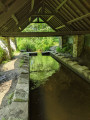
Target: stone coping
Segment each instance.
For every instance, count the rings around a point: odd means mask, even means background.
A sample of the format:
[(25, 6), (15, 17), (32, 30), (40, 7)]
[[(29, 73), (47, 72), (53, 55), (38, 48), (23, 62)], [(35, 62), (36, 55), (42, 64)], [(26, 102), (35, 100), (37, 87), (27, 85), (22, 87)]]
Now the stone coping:
[(67, 58), (64, 56), (60, 56), (60, 54), (52, 52), (51, 51), (50, 55), (59, 62), (63, 64), (73, 71), (74, 72), (84, 79), (89, 83), (90, 83), (90, 71), (88, 67), (87, 66), (83, 66), (79, 65), (79, 63), (75, 61), (73, 61), (69, 58)]
[[(22, 62), (22, 66), (21, 64), (19, 71), (20, 69), (20, 75), (18, 79), (17, 85), (16, 86), (16, 90), (14, 92), (13, 101), (12, 99), (13, 103), (12, 101), (11, 106), (17, 107), (14, 109), (13, 107), (14, 114), (9, 117), (8, 120), (28, 120), (28, 108), (29, 94), (29, 53), (21, 53), (21, 55), (19, 59), (20, 59), (20, 62)], [(15, 118), (15, 114), (17, 110), (21, 110), (22, 111), (22, 115), (20, 116), (16, 116)]]

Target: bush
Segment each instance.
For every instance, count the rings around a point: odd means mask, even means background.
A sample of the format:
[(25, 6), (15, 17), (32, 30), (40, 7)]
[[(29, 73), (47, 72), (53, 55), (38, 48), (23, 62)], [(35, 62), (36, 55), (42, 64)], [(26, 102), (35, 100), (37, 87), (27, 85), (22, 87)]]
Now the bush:
[(36, 49), (33, 43), (29, 42), (23, 42), (23, 45), (20, 41), (20, 44), (18, 46), (18, 50), (22, 50), (31, 51), (35, 51)]
[(56, 51), (60, 53), (61, 52), (61, 48), (59, 46), (58, 48), (57, 46)]
[(4, 58), (4, 53), (5, 53), (3, 49), (0, 47), (0, 64)]
[(56, 48), (56, 51), (60, 53), (60, 52), (64, 53), (68, 53), (72, 54), (73, 49), (72, 45), (67, 43), (67, 44), (64, 45), (62, 49), (59, 47)]

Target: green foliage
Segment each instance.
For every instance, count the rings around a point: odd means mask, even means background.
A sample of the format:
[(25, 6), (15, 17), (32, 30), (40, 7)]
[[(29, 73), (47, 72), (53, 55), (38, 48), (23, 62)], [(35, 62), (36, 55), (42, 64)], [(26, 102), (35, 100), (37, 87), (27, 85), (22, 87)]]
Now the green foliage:
[(61, 48), (59, 47), (57, 47), (56, 50), (59, 54), (61, 52)]
[(14, 93), (10, 93), (8, 96), (8, 104), (11, 104), (12, 102), (12, 98), (13, 100)]
[(4, 51), (0, 46), (0, 58), (3, 57), (4, 53)]
[[(59, 42), (59, 38), (57, 37), (31, 37), (33, 38), (29, 37), (25, 37), (27, 38), (17, 38), (17, 44), (18, 50), (34, 51), (39, 51), (37, 50), (44, 51), (49, 50), (50, 47), (58, 44)], [(45, 23), (42, 24), (38, 23), (34, 24), (36, 23), (33, 23), (31, 24), (24, 29), (23, 32), (54, 32), (54, 30)], [(36, 19), (33, 21), (35, 22), (38, 20)], [(42, 19), (39, 20), (42, 21)]]
[(54, 45), (54, 38), (48, 38), (42, 37), (40, 38), (36, 37), (38, 38), (34, 37), (36, 38), (26, 38), (26, 41), (25, 38), (20, 39), (22, 38), (17, 38), (17, 42), (18, 50), (22, 50), (31, 51), (38, 51), (39, 50), (44, 51), (49, 50), (50, 47)]
[(6, 54), (4, 50), (0, 47), (0, 64), (2, 61), (3, 60), (7, 59), (6, 58)]
[(0, 120), (6, 120), (4, 117)]
[(72, 53), (73, 49), (72, 44), (67, 43), (67, 44), (64, 45), (62, 49), (59, 47), (56, 48), (56, 51), (60, 53), (60, 52), (63, 53), (70, 53), (72, 56)]
[[(59, 68), (59, 63), (51, 57), (49, 56), (42, 56), (41, 54), (37, 54), (39, 55), (35, 57), (33, 56), (30, 60), (30, 73), (31, 71), (30, 75), (30, 79), (34, 82), (36, 87), (40, 86), (39, 85), (44, 83), (45, 81), (46, 83), (47, 78), (51, 76), (51, 75), (55, 73), (55, 70), (56, 72)], [(32, 89), (34, 89), (33, 87)]]
[(19, 67), (23, 67), (22, 66), (24, 62), (24, 60), (20, 60)]

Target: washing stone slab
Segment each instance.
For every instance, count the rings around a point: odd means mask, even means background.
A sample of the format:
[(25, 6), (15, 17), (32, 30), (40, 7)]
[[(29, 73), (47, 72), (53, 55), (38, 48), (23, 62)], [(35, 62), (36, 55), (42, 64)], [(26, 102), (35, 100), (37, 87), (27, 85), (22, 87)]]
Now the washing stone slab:
[(20, 74), (19, 78), (20, 76), (20, 78), (24, 78), (27, 79), (25, 78), (29, 79), (29, 74)]
[(20, 70), (21, 74), (29, 74), (29, 70), (26, 70), (22, 68)]
[(77, 72), (82, 73), (83, 73), (84, 70), (88, 70), (88, 67), (79, 65), (73, 65), (72, 68), (74, 68)]
[(18, 80), (18, 84), (29, 84), (29, 78), (25, 77), (27, 78), (23, 78), (19, 77)]
[(83, 73), (83, 75), (87, 78), (89, 83), (90, 83), (90, 70), (84, 70)]
[[(10, 117), (14, 118), (12, 117), (16, 118), (20, 118), (22, 120), (28, 120), (28, 102), (12, 102), (11, 104), (3, 108), (3, 110), (0, 110), (0, 114), (1, 114), (0, 118), (6, 118), (4, 119), (6, 120), (10, 119)], [(4, 111), (4, 112), (3, 113), (3, 111)], [(2, 120), (3, 119), (1, 119), (1, 120)], [(16, 119), (15, 118), (15, 120), (16, 120)]]
[(23, 102), (28, 101), (29, 91), (29, 84), (17, 84), (16, 89), (14, 93), (13, 101), (18, 102)]
[(11, 101), (18, 102), (28, 102), (28, 93), (25, 91), (21, 89), (17, 90), (15, 90), (13, 100)]
[(66, 62), (72, 60), (69, 58), (62, 58), (61, 60), (65, 62), (66, 64)]
[(9, 117), (9, 119), (7, 120), (24, 120), (22, 119), (13, 117)]
[(57, 56), (60, 60), (66, 57), (64, 56)]
[(78, 62), (74, 61), (67, 61), (67, 64), (71, 66), (76, 65), (78, 65)]
[(16, 86), (16, 90), (20, 90), (18, 89), (23, 90), (27, 92), (29, 91), (29, 84), (17, 84)]

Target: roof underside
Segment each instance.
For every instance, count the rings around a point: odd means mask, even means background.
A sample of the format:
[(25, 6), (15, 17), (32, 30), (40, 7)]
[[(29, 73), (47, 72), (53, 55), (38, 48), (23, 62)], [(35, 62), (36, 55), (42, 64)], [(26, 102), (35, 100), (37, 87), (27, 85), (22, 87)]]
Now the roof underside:
[(32, 23), (35, 18), (39, 18), (39, 17), (46, 23), (56, 31), (90, 31), (90, 0), (0, 0), (0, 32), (19, 32), (23, 30), (25, 28), (31, 23)]

